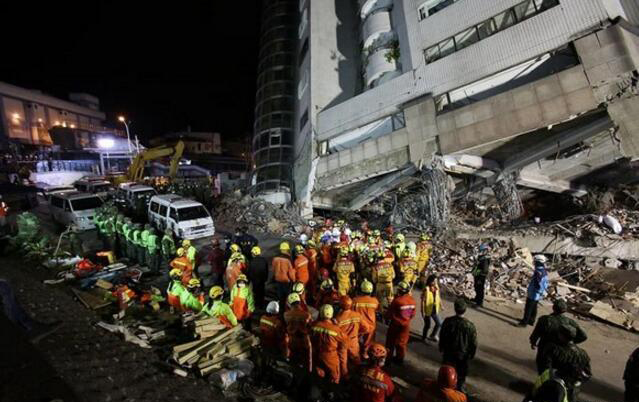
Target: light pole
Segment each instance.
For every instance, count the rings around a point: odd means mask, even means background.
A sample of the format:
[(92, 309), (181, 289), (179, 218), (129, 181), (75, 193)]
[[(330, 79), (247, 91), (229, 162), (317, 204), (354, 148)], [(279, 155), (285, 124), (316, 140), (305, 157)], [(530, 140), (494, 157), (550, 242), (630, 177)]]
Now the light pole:
[(118, 119), (121, 122), (125, 125), (125, 127), (127, 135), (127, 142), (130, 160), (132, 163), (132, 154), (131, 141), (130, 136), (129, 127), (124, 116), (119, 116)]

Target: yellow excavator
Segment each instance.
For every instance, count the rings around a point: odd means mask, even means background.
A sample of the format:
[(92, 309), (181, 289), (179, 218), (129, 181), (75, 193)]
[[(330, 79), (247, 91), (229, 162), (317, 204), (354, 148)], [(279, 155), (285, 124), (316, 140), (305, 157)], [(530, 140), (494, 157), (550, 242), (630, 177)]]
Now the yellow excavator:
[(175, 146), (161, 146), (145, 150), (137, 154), (127, 171), (126, 176), (126, 181), (137, 182), (143, 181), (145, 165), (147, 161), (158, 159), (166, 157), (171, 157), (169, 173), (169, 178), (171, 179), (175, 178), (179, 166), (179, 162), (182, 156), (185, 147), (183, 141), (178, 141)]

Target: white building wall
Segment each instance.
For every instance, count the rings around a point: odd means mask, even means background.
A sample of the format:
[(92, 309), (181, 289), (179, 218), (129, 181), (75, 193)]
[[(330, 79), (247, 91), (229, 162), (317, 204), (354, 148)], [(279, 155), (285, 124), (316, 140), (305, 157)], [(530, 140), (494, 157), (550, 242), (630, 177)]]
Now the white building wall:
[[(423, 54), (424, 49), (471, 26), (497, 14), (516, 4), (518, 0), (466, 0), (458, 2), (418, 23), (415, 0), (401, 0), (405, 9), (407, 28), (411, 52), (417, 48), (418, 54), (411, 54), (411, 58), (417, 67), (392, 81), (370, 90), (358, 96), (320, 113), (318, 119), (318, 140), (322, 141), (338, 135), (342, 132), (361, 126), (396, 111), (402, 103), (425, 94), (438, 95), (488, 76), (551, 50), (555, 49), (596, 28), (609, 17), (600, 0), (562, 0), (559, 5), (462, 50), (426, 66)], [(411, 8), (407, 8), (408, 3), (412, 3)]]

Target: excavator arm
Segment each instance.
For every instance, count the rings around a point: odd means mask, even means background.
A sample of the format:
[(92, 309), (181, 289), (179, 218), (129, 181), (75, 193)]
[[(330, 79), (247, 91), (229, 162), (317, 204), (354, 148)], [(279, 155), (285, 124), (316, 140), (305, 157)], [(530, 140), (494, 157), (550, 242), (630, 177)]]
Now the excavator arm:
[(143, 180), (144, 168), (147, 161), (158, 159), (171, 156), (169, 176), (172, 180), (177, 172), (180, 160), (182, 156), (184, 148), (184, 143), (179, 140), (175, 146), (162, 146), (148, 149), (137, 154), (127, 171), (127, 180), (137, 182)]

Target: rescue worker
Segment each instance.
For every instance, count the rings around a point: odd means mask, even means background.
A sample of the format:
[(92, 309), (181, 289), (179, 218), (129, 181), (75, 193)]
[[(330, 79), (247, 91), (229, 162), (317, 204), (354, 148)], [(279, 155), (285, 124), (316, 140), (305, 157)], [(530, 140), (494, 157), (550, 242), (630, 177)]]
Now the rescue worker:
[(143, 265), (144, 261), (142, 257), (140, 260), (140, 254), (139, 250), (140, 250), (142, 246), (141, 239), (141, 235), (143, 228), (141, 224), (136, 224), (132, 234), (133, 258), (138, 264)]
[(212, 249), (209, 253), (207, 258), (209, 264), (211, 268), (211, 276), (212, 284), (218, 286), (223, 286), (224, 282), (224, 276), (226, 268), (224, 262), (224, 252), (221, 248), (219, 238), (214, 238), (211, 242)]
[(253, 247), (258, 246), (258, 240), (253, 236), (247, 233), (247, 227), (243, 227), (239, 229), (240, 233), (235, 239), (235, 241), (240, 247), (243, 255), (247, 256), (251, 255), (250, 253)]
[(570, 325), (562, 325), (559, 330), (559, 341), (557, 344), (553, 343), (548, 346), (543, 364), (544, 370), (552, 368), (568, 376), (561, 376), (565, 383), (568, 394), (568, 401), (573, 402), (577, 401), (581, 385), (590, 379), (591, 375), (590, 359), (586, 351), (575, 345), (573, 341), (576, 336), (576, 328)]
[(176, 258), (173, 259), (170, 264), (171, 268), (176, 269), (176, 268), (182, 271), (182, 283), (186, 286), (191, 278), (193, 277), (193, 269), (191, 264), (187, 257), (185, 256), (185, 252), (183, 248), (179, 248), (176, 253)]
[(230, 247), (234, 250), (231, 255), (228, 261), (227, 267), (225, 273), (225, 278), (228, 289), (232, 289), (234, 287), (238, 277), (246, 272), (246, 260), (239, 246), (234, 244)]
[(277, 301), (270, 301), (266, 308), (266, 314), (262, 315), (260, 319), (259, 331), (260, 345), (261, 350), (266, 354), (267, 359), (263, 368), (267, 367), (268, 361), (272, 358), (277, 358), (284, 357), (287, 343), (285, 333), (286, 335), (286, 328), (279, 315), (279, 305)]
[(308, 261), (309, 281), (306, 288), (309, 289), (309, 294), (307, 296), (311, 299), (308, 301), (314, 301), (316, 294), (318, 273), (319, 267), (318, 252), (316, 242), (311, 239), (306, 243), (305, 256), (307, 257)]
[(162, 266), (164, 267), (168, 266), (171, 260), (176, 252), (176, 247), (175, 242), (173, 238), (173, 233), (170, 228), (166, 228), (163, 236), (161, 240), (161, 244)]
[(148, 266), (149, 262), (146, 258), (146, 256), (148, 237), (150, 233), (150, 229), (152, 228), (150, 224), (145, 224), (144, 227), (139, 236), (138, 249), (138, 262), (140, 265), (144, 265)]
[(417, 263), (419, 275), (423, 277), (428, 266), (432, 250), (431, 236), (426, 233), (422, 233), (419, 238), (419, 242), (417, 244)]
[(264, 307), (265, 297), (265, 289), (268, 278), (268, 262), (261, 254), (261, 248), (258, 246), (254, 246), (251, 250), (251, 255), (252, 257), (248, 264), (247, 276), (252, 285), (255, 298), (255, 306), (260, 309)]
[(192, 245), (190, 240), (186, 239), (185, 238), (182, 242), (182, 248), (184, 248), (185, 254), (186, 258), (187, 257), (191, 264), (193, 270), (197, 272), (197, 249)]
[(361, 294), (357, 296), (353, 299), (353, 310), (361, 315), (361, 320), (360, 331), (362, 340), (360, 349), (364, 359), (368, 358), (368, 351), (375, 338), (377, 314), (380, 309), (380, 304), (377, 298), (372, 296), (373, 288), (373, 284), (369, 281), (364, 279), (360, 286), (360, 290)]
[(457, 384), (457, 374), (455, 368), (449, 365), (444, 365), (439, 369), (437, 381), (428, 378), (423, 381), (416, 399), (416, 402), (467, 402), (467, 398), (465, 394), (456, 390)]
[(439, 314), (442, 310), (441, 298), (437, 275), (431, 274), (427, 279), (422, 295), (422, 316), (424, 323), (422, 334), (422, 341), (426, 340), (431, 323), (431, 319), (435, 322), (435, 326), (429, 338), (434, 341), (439, 341), (439, 332), (442, 322)]
[(108, 215), (103, 224), (103, 228), (105, 239), (106, 239), (107, 249), (115, 253), (116, 253), (116, 243), (115, 220), (115, 216), (111, 215)]
[(290, 292), (290, 286), (295, 280), (295, 272), (291, 260), (291, 252), (289, 243), (284, 242), (279, 245), (280, 255), (273, 258), (272, 262), (273, 276), (273, 280), (276, 282), (278, 299), (281, 303), (285, 302), (287, 297)]
[(395, 271), (391, 264), (386, 261), (380, 256), (377, 257), (377, 262), (374, 266), (372, 272), (372, 281), (375, 285), (376, 291), (376, 298), (381, 302), (382, 312), (385, 312), (392, 301), (394, 297), (393, 281), (395, 278)]
[(170, 280), (169, 285), (167, 289), (167, 303), (174, 309), (178, 311), (182, 311), (182, 306), (180, 300), (183, 292), (187, 292), (181, 280), (183, 272), (178, 268), (173, 268), (169, 273)]
[(208, 315), (219, 319), (221, 323), (230, 329), (238, 325), (236, 317), (231, 308), (228, 304), (223, 302), (224, 290), (218, 286), (213, 286), (209, 292), (209, 302), (203, 307), (202, 311)]
[(362, 333), (361, 328), (362, 318), (360, 313), (352, 310), (353, 302), (349, 296), (345, 295), (340, 297), (340, 311), (336, 317), (336, 322), (342, 331), (347, 341), (347, 355), (348, 363), (353, 367), (360, 365), (360, 356), (359, 337)]
[(236, 284), (232, 287), (230, 295), (231, 303), (231, 307), (237, 319), (246, 329), (250, 329), (251, 314), (255, 311), (255, 307), (252, 287), (251, 287), (245, 274), (240, 274), (237, 278)]
[(290, 360), (292, 364), (301, 365), (308, 373), (312, 372), (313, 362), (311, 341), (309, 335), (312, 318), (309, 312), (302, 309), (300, 296), (296, 293), (291, 293), (287, 298), (287, 303), (291, 306), (290, 310), (284, 313), (284, 319), (286, 326), (287, 341), (286, 350), (286, 357)]
[(123, 255), (124, 249), (124, 245), (123, 226), (125, 222), (125, 218), (124, 215), (119, 213), (116, 217), (115, 224), (115, 237), (116, 241), (115, 248), (114, 253), (115, 251), (116, 256), (121, 257), (125, 256)]
[(405, 248), (403, 252), (402, 257), (399, 261), (398, 265), (402, 280), (408, 283), (411, 288), (417, 280), (417, 276), (418, 270), (417, 263), (414, 258), (413, 258), (409, 249)]
[(305, 254), (305, 248), (301, 245), (295, 245), (295, 252), (296, 256), (294, 261), (295, 277), (295, 282), (301, 282), (305, 286), (309, 283), (309, 270), (308, 268), (309, 262)]
[(334, 306), (335, 308), (339, 305), (340, 297), (339, 293), (335, 290), (333, 281), (330, 279), (325, 279), (320, 286), (320, 290), (317, 307), (327, 304)]
[(575, 336), (573, 342), (577, 344), (584, 342), (587, 338), (585, 331), (572, 319), (564, 315), (567, 310), (567, 305), (565, 301), (561, 300), (555, 300), (553, 304), (553, 313), (540, 317), (534, 329), (529, 338), (532, 350), (537, 349), (536, 361), (538, 374), (542, 374), (544, 370), (543, 363), (545, 358), (545, 354), (548, 346), (553, 343), (555, 344), (559, 343), (559, 329), (564, 325), (568, 325), (575, 328)]
[(311, 342), (313, 350), (314, 368), (315, 374), (321, 378), (325, 378), (332, 384), (339, 384), (341, 379), (347, 375), (347, 341), (339, 326), (332, 321), (334, 313), (333, 305), (325, 304), (320, 307), (319, 312), (319, 318), (313, 325), (311, 329)]
[[(384, 241), (383, 246), (383, 257), (387, 263), (391, 264), (395, 270), (396, 267), (394, 262), (399, 261), (399, 257), (396, 259), (393, 248), (393, 244), (389, 241)], [(400, 276), (398, 275), (396, 274), (396, 276)]]
[(186, 292), (182, 292), (180, 296), (180, 302), (182, 307), (185, 311), (189, 311), (193, 312), (198, 313), (202, 310), (204, 302), (204, 295), (201, 291), (201, 284), (199, 279), (195, 278), (191, 278), (188, 283)]
[(520, 328), (528, 325), (533, 326), (536, 320), (538, 303), (543, 299), (548, 288), (548, 278), (545, 264), (547, 260), (545, 256), (540, 254), (534, 256), (534, 272), (528, 287), (527, 290), (527, 297), (524, 311), (524, 315), (522, 319), (519, 323)]
[(321, 267), (327, 269), (331, 270), (334, 264), (334, 259), (330, 242), (330, 239), (323, 238), (322, 243), (320, 249), (320, 259)]
[(130, 218), (126, 217), (122, 226), (121, 250), (122, 257), (129, 259), (131, 258), (130, 253), (130, 233), (132, 229), (132, 224)]
[(473, 323), (463, 317), (466, 311), (466, 302), (462, 299), (457, 299), (454, 304), (455, 316), (449, 317), (444, 320), (440, 334), (439, 349), (443, 356), (443, 363), (453, 366), (457, 372), (458, 380), (457, 390), (462, 390), (464, 385), (468, 370), (470, 360), (475, 357), (477, 346), (477, 340), (476, 329)]
[(569, 402), (569, 397), (565, 379), (569, 378), (573, 375), (567, 372), (562, 372), (559, 370), (549, 368), (538, 376), (533, 386), (531, 393), (525, 398), (524, 402)]
[(353, 392), (351, 397), (351, 401), (356, 402), (400, 402), (401, 398), (397, 389), (390, 376), (382, 369), (386, 362), (387, 350), (382, 344), (375, 343), (370, 346), (370, 361), (368, 365), (362, 367), (355, 382)]
[(623, 376), (624, 383), (625, 385), (624, 402), (639, 402), (639, 348), (637, 348), (630, 356), (626, 364)]
[(410, 333), (410, 323), (416, 314), (416, 302), (410, 293), (410, 286), (406, 281), (401, 281), (398, 285), (398, 294), (394, 299), (389, 308), (385, 317), (391, 321), (386, 336), (386, 347), (392, 360), (401, 365), (404, 361)]
[(147, 264), (152, 273), (158, 274), (160, 270), (160, 261), (158, 253), (159, 243), (158, 237), (154, 228), (150, 228), (146, 244), (146, 258)]
[[(308, 311), (308, 306), (306, 302), (306, 296), (305, 289), (304, 285), (300, 282), (295, 282), (292, 287), (291, 291), (300, 295), (301, 303), (302, 308)], [(288, 307), (288, 302), (287, 305)]]
[(396, 260), (399, 260), (404, 254), (404, 250), (406, 249), (405, 236), (401, 233), (397, 233), (395, 236), (394, 241), (395, 239), (393, 246), (393, 252)]
[[(487, 244), (481, 244), (479, 247), (479, 254), (476, 267), (471, 272), (474, 279), (474, 288), (476, 295), (474, 301), (479, 308), (483, 306), (486, 279), (489, 273), (490, 267), (490, 263), (489, 248)], [(458, 375), (461, 379), (461, 375), (458, 369)]]
[(347, 248), (341, 247), (338, 252), (338, 258), (333, 268), (333, 271), (337, 280), (337, 289), (340, 296), (349, 295), (352, 284), (355, 271), (355, 266), (349, 257)]

